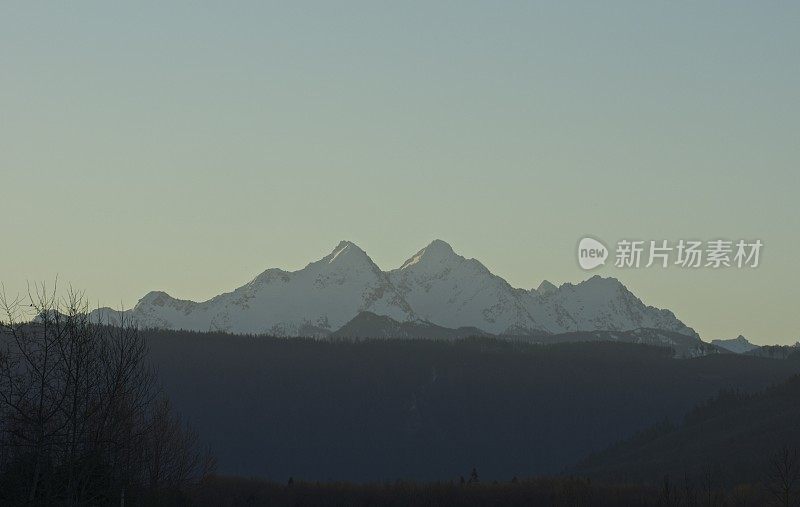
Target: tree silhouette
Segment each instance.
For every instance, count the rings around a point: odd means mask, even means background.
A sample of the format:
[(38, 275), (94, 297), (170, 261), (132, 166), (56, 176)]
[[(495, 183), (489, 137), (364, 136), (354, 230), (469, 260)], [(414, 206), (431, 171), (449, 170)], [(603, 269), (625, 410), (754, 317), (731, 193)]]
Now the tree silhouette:
[[(65, 298), (59, 299), (43, 285), (28, 293), (28, 301), (0, 296), (0, 308), (5, 314), (0, 326), (0, 503), (56, 504), (86, 504), (123, 503), (130, 490), (177, 488), (213, 468), (213, 460), (198, 451), (197, 435), (175, 416), (155, 385), (155, 374), (147, 361), (148, 347), (136, 328), (125, 325), (114, 327), (89, 322), (86, 302), (81, 293), (70, 290)], [(36, 317), (30, 323), (22, 317), (32, 308)]]
[(476, 467), (473, 467), (468, 482), (470, 484), (476, 484), (480, 482), (479, 479), (478, 473)]
[(800, 463), (798, 460), (798, 453), (796, 449), (791, 449), (785, 445), (770, 458), (770, 468), (769, 475), (771, 492), (780, 505), (788, 507), (793, 504), (796, 490), (800, 481)]

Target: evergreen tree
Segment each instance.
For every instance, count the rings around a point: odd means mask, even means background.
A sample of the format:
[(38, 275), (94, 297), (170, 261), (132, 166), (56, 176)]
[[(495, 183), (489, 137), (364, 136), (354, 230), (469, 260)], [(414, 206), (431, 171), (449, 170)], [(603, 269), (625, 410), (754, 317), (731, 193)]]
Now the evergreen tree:
[(479, 483), (479, 478), (478, 473), (476, 467), (473, 467), (472, 472), (471, 470), (470, 478), (468, 482), (471, 484), (475, 484)]

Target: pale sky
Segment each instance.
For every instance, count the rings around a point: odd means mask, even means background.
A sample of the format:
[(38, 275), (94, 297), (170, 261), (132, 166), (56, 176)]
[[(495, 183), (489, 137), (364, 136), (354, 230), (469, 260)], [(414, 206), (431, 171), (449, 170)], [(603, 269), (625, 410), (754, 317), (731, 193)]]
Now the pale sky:
[[(648, 304), (669, 308), (707, 340), (745, 335), (756, 343), (793, 343), (800, 338), (798, 327), (800, 220), (796, 197), (800, 184), (800, 2), (364, 2), (3, 2), (0, 6), (0, 179), (2, 191), (0, 278), (9, 294), (24, 291), (27, 281), (59, 279), (83, 290), (94, 303), (130, 307), (149, 290), (164, 290), (176, 297), (201, 300), (239, 286), (268, 267), (296, 269), (329, 253), (341, 238), (355, 241), (384, 269), (393, 268), (436, 237), (447, 241), (462, 255), (476, 258), (516, 287), (536, 287), (542, 279), (576, 282), (595, 274), (617, 277)], [(588, 274), (579, 269), (575, 251), (578, 240), (588, 234), (614, 244), (618, 239), (761, 239), (765, 245), (758, 269), (621, 269), (608, 265)]]

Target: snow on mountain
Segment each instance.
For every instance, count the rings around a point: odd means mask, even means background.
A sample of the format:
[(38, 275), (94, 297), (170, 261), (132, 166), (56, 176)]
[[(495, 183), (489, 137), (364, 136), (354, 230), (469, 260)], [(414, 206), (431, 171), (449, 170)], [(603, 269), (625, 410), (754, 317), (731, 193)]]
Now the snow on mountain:
[(477, 260), (464, 258), (453, 251), (450, 245), (440, 240), (435, 240), (406, 261), (400, 268), (389, 272), (390, 279), (401, 295), (421, 318), (441, 326), (455, 328), (464, 326), (475, 327), (491, 333), (500, 334), (512, 330), (536, 331), (537, 327), (525, 308), (525, 292), (512, 287), (503, 279), (493, 274)]
[(738, 354), (745, 353), (759, 348), (758, 346), (751, 343), (744, 336), (740, 335), (736, 338), (732, 339), (714, 339), (711, 343), (717, 346)]
[(547, 280), (543, 280), (535, 291), (539, 295), (545, 296), (557, 291), (557, 287), (553, 284)]
[(555, 289), (551, 285), (530, 292), (527, 307), (531, 316), (543, 328), (553, 333), (574, 331), (607, 330), (621, 331), (642, 328), (660, 329), (697, 337), (697, 333), (676, 318), (672, 312), (646, 305), (615, 278), (604, 278), (597, 275), (577, 284), (566, 283)]
[[(236, 333), (266, 333), (281, 336), (312, 336), (325, 335), (339, 328), (361, 311), (369, 311), (403, 321), (415, 318), (415, 314), (390, 283), (387, 277), (358, 246), (343, 240), (329, 255), (294, 272), (270, 268), (242, 287), (202, 303), (177, 300), (162, 292), (151, 292), (139, 301), (125, 316), (141, 326), (204, 331), (221, 330)], [(104, 309), (96, 316), (115, 319), (114, 312)]]
[(201, 331), (220, 330), (235, 333), (263, 333), (281, 336), (327, 336), (364, 311), (389, 317), (399, 322), (424, 322), (449, 328), (473, 327), (492, 334), (531, 335), (598, 330), (623, 331), (641, 328), (652, 328), (675, 332), (695, 338), (697, 334), (668, 311), (646, 306), (615, 279), (596, 276), (575, 285), (567, 283), (557, 287), (546, 280), (535, 290), (518, 289), (492, 273), (478, 260), (461, 257), (444, 241), (435, 240), (410, 258), (398, 269), (384, 272), (355, 244), (344, 240), (328, 255), (298, 271), (290, 272), (279, 269), (268, 269), (240, 288), (202, 302), (175, 299), (164, 292), (149, 292), (132, 309), (122, 313), (104, 307), (92, 313), (92, 318), (118, 325), (121, 317), (140, 326)]
[[(732, 353), (726, 349), (702, 341), (693, 336), (676, 332), (659, 329), (639, 328), (634, 330), (616, 331), (604, 330), (578, 331), (550, 334), (540, 334), (532, 336), (520, 336), (515, 338), (529, 343), (548, 344), (591, 342), (615, 342), (641, 344), (672, 349), (673, 358), (689, 358), (705, 356), (711, 354)], [(476, 337), (499, 337), (474, 327), (449, 328), (421, 320), (400, 322), (389, 317), (379, 315), (369, 312), (362, 312), (329, 336), (333, 338), (364, 339), (409, 339), (454, 340)]]
[(531, 342), (546, 344), (590, 342), (616, 342), (641, 344), (672, 349), (673, 357), (678, 358), (691, 358), (730, 352), (724, 349), (702, 341), (692, 336), (662, 329), (639, 328), (634, 330), (618, 331), (597, 330), (589, 331), (575, 331), (548, 335), (534, 338)]

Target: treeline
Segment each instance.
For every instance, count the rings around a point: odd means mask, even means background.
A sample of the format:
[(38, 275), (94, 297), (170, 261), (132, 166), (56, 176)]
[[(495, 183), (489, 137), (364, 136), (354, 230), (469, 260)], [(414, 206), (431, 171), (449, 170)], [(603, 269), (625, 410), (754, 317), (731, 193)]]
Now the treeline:
[(471, 482), (462, 480), (428, 483), (402, 481), (370, 484), (301, 482), (291, 479), (281, 483), (252, 479), (216, 477), (205, 482), (190, 494), (191, 505), (232, 507), (245, 505), (298, 506), (324, 507), (329, 506), (430, 506), (434, 505), (481, 506), (491, 505), (512, 507), (538, 505), (560, 507), (648, 506), (659, 507), (713, 507), (734, 506), (739, 507), (788, 506), (797, 505), (796, 495), (785, 496), (778, 482), (767, 484), (743, 484), (727, 487), (716, 484), (710, 475), (695, 478), (683, 477), (675, 482), (666, 476), (655, 484), (609, 483), (578, 477), (554, 477)]
[(568, 472), (613, 482), (622, 481), (653, 482), (664, 476), (682, 480), (687, 477), (702, 478), (727, 487), (732, 487), (737, 484), (753, 484), (782, 492), (783, 498), (792, 498), (793, 503), (779, 502), (780, 506), (800, 504), (800, 459), (797, 451), (800, 447), (800, 376), (795, 376), (758, 393), (747, 393), (732, 389), (721, 390), (714, 398), (697, 406), (686, 415), (681, 424), (665, 424), (657, 425), (584, 460)]
[(758, 357), (764, 357), (774, 359), (779, 359), (800, 360), (800, 345), (797, 344), (792, 346), (780, 345), (768, 345), (759, 347), (745, 353), (748, 355)]
[(0, 505), (91, 505), (147, 503), (147, 498), (179, 497), (188, 485), (194, 483), (213, 469), (213, 459), (199, 447), (197, 433), (176, 415), (158, 387), (154, 370), (148, 358), (147, 341), (132, 327), (110, 327), (93, 324), (88, 320), (85, 302), (80, 294), (72, 292), (64, 299), (57, 299), (54, 291), (49, 293), (42, 287), (26, 300), (3, 298), (0, 322)]
[(466, 467), (477, 465), (486, 479), (556, 474), (588, 455), (666, 418), (675, 424), (694, 406), (726, 387), (752, 392), (800, 372), (800, 363), (724, 354), (691, 359), (673, 359), (668, 349), (625, 343), (573, 343), (538, 345), (483, 338), (452, 341), (400, 340), (324, 341), (192, 332), (144, 330), (166, 392), (180, 412), (190, 417), (215, 451), (221, 474), (264, 477), (282, 480), (290, 476), (323, 481), (349, 480), (359, 482), (405, 479), (432, 481), (456, 476)]
[(344, 482), (328, 483), (315, 483), (290, 480), (283, 483), (228, 477), (216, 477), (195, 490), (190, 499), (198, 506), (221, 506), (232, 507), (245, 505), (300, 506), (320, 507), (329, 506), (432, 506), (437, 505), (480, 506), (493, 505), (506, 507), (540, 505), (555, 506), (592, 506), (657, 505), (658, 488), (634, 485), (606, 485), (578, 478), (563, 478), (511, 479), (504, 481), (466, 481), (462, 479), (446, 482), (419, 483), (408, 481), (362, 484)]

